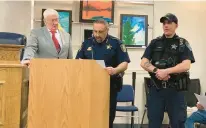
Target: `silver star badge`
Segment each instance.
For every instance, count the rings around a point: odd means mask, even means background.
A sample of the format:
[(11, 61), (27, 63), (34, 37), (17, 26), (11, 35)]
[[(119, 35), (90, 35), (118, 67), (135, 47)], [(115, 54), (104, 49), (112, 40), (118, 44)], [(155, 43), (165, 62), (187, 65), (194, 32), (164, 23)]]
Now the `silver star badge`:
[(177, 45), (173, 44), (172, 46), (171, 44), (171, 49), (175, 49), (176, 51)]

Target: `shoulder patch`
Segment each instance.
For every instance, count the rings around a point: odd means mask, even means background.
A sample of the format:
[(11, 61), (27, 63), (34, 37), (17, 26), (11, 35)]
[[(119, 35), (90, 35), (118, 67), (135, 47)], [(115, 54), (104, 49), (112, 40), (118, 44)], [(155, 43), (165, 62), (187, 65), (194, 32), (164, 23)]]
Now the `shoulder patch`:
[(183, 38), (179, 38), (179, 42), (181, 46), (182, 45), (184, 44), (184, 40), (186, 42)]
[(185, 45), (187, 46), (190, 51), (192, 51), (192, 49), (189, 43), (187, 42), (189, 41), (185, 41)]
[(189, 43), (186, 39), (179, 37), (179, 40), (180, 46), (185, 45), (191, 52), (192, 50), (192, 49)]
[(122, 51), (125, 52), (127, 51), (125, 45), (123, 44), (120, 45)]

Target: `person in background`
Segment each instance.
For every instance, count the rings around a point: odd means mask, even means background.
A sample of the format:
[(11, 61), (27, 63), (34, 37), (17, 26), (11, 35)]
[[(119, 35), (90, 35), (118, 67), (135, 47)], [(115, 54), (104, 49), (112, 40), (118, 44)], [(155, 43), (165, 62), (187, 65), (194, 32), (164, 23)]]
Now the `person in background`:
[(192, 50), (187, 40), (183, 38), (178, 36), (175, 32), (178, 26), (178, 18), (173, 14), (169, 13), (164, 16), (160, 18), (160, 21), (163, 25), (163, 29), (164, 33), (163, 35), (152, 40), (148, 47), (146, 49), (141, 59), (141, 67), (149, 73), (151, 77), (151, 86), (149, 87), (148, 106), (148, 110), (149, 128), (161, 128), (165, 110), (168, 113), (170, 124), (172, 128), (184, 128), (184, 126), (187, 114), (186, 111), (186, 104), (184, 98), (184, 93), (181, 91), (185, 91), (189, 82), (189, 76), (188, 71), (192, 62), (193, 64), (195, 61)]
[(206, 111), (204, 107), (198, 102), (196, 106), (197, 106), (198, 110), (195, 112), (193, 112), (191, 116), (187, 118), (186, 122), (185, 123), (185, 128), (195, 128), (194, 125), (196, 123), (206, 124)]
[(48, 9), (43, 12), (45, 26), (40, 28), (34, 29), (31, 32), (29, 37), (28, 37), (22, 62), (20, 62), (24, 65), (25, 65), (29, 66), (30, 62), (30, 59), (35, 58), (50, 58), (65, 59), (63, 58), (71, 59), (73, 58), (72, 53), (71, 39), (70, 34), (60, 29), (58, 29), (59, 25), (59, 16), (57, 11), (53, 9)]

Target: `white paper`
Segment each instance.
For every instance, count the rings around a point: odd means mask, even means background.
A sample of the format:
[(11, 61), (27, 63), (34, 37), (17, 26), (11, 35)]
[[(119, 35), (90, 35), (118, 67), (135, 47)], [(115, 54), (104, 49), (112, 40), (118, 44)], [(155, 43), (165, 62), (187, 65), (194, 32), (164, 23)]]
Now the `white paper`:
[(202, 96), (195, 93), (195, 95), (201, 105), (205, 108), (206, 108), (206, 96)]
[(98, 64), (100, 64), (102, 68), (105, 68), (105, 64), (104, 60), (96, 60)]

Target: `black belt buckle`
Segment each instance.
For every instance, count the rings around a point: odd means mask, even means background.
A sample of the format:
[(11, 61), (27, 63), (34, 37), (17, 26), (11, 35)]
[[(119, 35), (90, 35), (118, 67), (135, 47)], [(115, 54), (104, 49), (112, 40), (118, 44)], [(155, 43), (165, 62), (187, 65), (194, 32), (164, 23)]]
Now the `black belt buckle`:
[(162, 88), (167, 88), (167, 82), (166, 81), (162, 81)]

